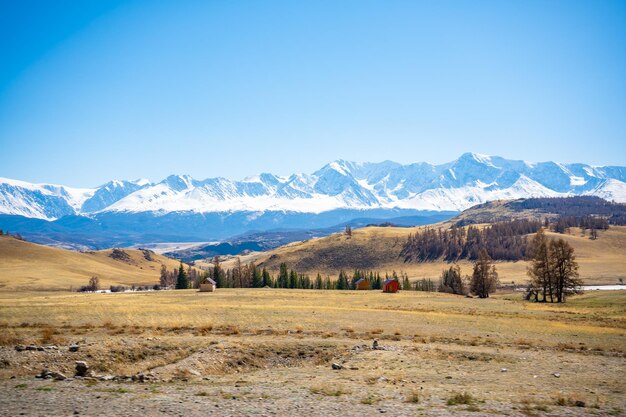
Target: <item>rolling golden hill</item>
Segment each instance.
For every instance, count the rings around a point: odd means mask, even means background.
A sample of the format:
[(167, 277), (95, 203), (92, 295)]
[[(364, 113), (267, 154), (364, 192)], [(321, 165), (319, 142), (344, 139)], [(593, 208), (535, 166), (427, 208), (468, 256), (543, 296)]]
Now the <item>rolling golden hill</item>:
[[(444, 261), (416, 263), (406, 263), (400, 253), (409, 234), (421, 228), (368, 227), (354, 230), (351, 237), (343, 233), (337, 233), (330, 236), (306, 241), (293, 243), (270, 251), (250, 254), (240, 258), (243, 263), (252, 262), (267, 268), (273, 273), (277, 272), (280, 264), (284, 262), (291, 268), (313, 276), (318, 273), (336, 278), (340, 270), (350, 271), (356, 268), (383, 272), (406, 272), (411, 279), (431, 278), (437, 280), (443, 269), (447, 269), (451, 265)], [(578, 229), (571, 229), (569, 234), (546, 233), (551, 238), (563, 238), (573, 246), (580, 266), (579, 272), (586, 284), (614, 284), (621, 278), (626, 278), (626, 226), (612, 226), (608, 231), (600, 231), (598, 240), (591, 240)], [(497, 269), (502, 283), (522, 283), (527, 281), (526, 271), (528, 262), (497, 262)], [(463, 274), (471, 274), (472, 263), (462, 260), (459, 264)], [(222, 265), (226, 268), (232, 266), (235, 261), (231, 259)], [(447, 227), (447, 223), (433, 226)]]
[(65, 290), (74, 289), (87, 284), (89, 279), (94, 275), (99, 277), (101, 286), (105, 288), (111, 285), (149, 285), (158, 283), (162, 264), (166, 265), (168, 269), (177, 268), (180, 264), (172, 259), (139, 250), (124, 249), (112, 257), (113, 249), (90, 252), (77, 252), (35, 244), (6, 236), (0, 236), (0, 290)]

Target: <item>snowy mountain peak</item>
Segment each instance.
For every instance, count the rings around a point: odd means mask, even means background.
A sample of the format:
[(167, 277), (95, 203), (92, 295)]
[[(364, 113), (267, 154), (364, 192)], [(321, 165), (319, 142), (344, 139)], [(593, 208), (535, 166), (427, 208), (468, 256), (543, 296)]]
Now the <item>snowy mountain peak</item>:
[(210, 178), (199, 182), (188, 175), (172, 175), (156, 184), (144, 179), (129, 181), (116, 179), (94, 189), (81, 189), (49, 184), (33, 184), (23, 181), (0, 178), (0, 214), (9, 214), (50, 220), (69, 215), (88, 215), (101, 212), (153, 212), (157, 213), (186, 212), (247, 212), (284, 211), (315, 213), (337, 209), (385, 209), (400, 208), (424, 210), (461, 210), (477, 204), (496, 199), (509, 199), (538, 196), (594, 195), (610, 200), (626, 203), (626, 167), (601, 167), (582, 164), (563, 164), (552, 162), (535, 163), (468, 152), (449, 163), (437, 165), (422, 162), (404, 165), (391, 161), (376, 163), (358, 163), (342, 160), (333, 161), (312, 174), (294, 174), (285, 178), (266, 172), (238, 181), (221, 178)]

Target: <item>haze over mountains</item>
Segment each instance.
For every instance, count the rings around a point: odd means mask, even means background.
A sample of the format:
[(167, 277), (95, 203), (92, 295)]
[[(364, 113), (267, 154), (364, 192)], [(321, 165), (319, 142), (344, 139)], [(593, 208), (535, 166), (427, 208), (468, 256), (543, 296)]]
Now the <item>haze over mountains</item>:
[[(599, 167), (580, 163), (564, 164), (552, 162), (532, 163), (470, 153), (466, 153), (454, 161), (439, 165), (420, 163), (404, 165), (389, 161), (377, 163), (358, 163), (339, 160), (328, 164), (312, 174), (296, 174), (286, 177), (265, 173), (239, 181), (220, 178), (197, 180), (185, 175), (173, 175), (157, 183), (146, 180), (125, 181), (113, 180), (97, 188), (81, 189), (57, 185), (33, 184), (17, 180), (0, 179), (0, 228), (17, 229), (31, 235), (46, 232), (50, 236), (72, 234), (71, 241), (80, 242), (88, 247), (116, 243), (134, 244), (148, 241), (203, 240), (217, 240), (253, 230), (324, 228), (357, 218), (386, 219), (401, 217), (431, 215), (438, 212), (456, 212), (488, 200), (577, 195), (592, 195), (619, 202), (626, 202), (626, 167), (615, 166)], [(93, 237), (114, 236), (113, 241), (101, 242)]]

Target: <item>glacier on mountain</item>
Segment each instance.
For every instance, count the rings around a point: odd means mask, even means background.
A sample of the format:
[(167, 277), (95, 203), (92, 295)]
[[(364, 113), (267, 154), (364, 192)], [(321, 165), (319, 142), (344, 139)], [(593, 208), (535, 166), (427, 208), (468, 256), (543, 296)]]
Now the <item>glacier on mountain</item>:
[(483, 202), (502, 199), (580, 195), (592, 195), (619, 202), (626, 202), (626, 167), (612, 166), (605, 167), (549, 162), (534, 163), (472, 153), (467, 153), (452, 162), (436, 165), (423, 162), (404, 165), (390, 161), (375, 163), (358, 163), (341, 160), (333, 161), (312, 174), (295, 174), (284, 178), (266, 172), (238, 181), (221, 178), (196, 180), (186, 175), (172, 175), (156, 184), (144, 179), (134, 181), (114, 180), (96, 188), (86, 189), (46, 184), (33, 184), (21, 181), (0, 178), (0, 213), (49, 220), (71, 215), (88, 215), (102, 213), (148, 213), (163, 214), (179, 212), (205, 213), (234, 212), (278, 212), (319, 213), (339, 209), (409, 209), (439, 211), (459, 211)]

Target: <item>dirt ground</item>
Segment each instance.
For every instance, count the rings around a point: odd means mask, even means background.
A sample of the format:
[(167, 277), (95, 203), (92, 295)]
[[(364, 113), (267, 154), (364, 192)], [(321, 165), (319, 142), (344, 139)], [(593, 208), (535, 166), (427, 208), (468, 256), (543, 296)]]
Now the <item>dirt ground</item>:
[[(234, 290), (208, 295), (188, 291), (143, 295), (0, 294), (0, 415), (105, 415), (328, 416), (332, 415), (455, 416), (590, 416), (625, 415), (626, 344), (625, 296), (622, 292), (586, 294), (563, 306), (539, 306), (519, 301), (516, 295), (503, 295), (490, 300), (469, 299), (439, 294), (397, 294), (280, 290)], [(74, 377), (76, 361), (85, 361), (90, 367), (88, 377)], [(35, 378), (45, 368), (65, 375), (65, 380)], [(153, 313), (149, 306), (161, 309), (163, 316), (148, 322)], [(102, 305), (109, 307), (109, 316), (100, 315)], [(69, 345), (77, 346), (78, 351), (70, 352)], [(206, 313), (212, 320), (200, 319)]]

